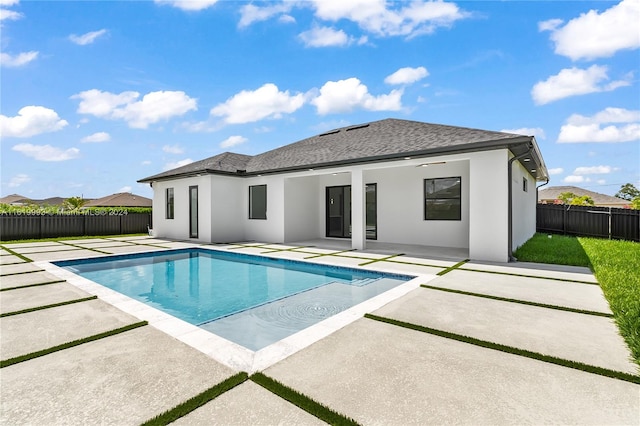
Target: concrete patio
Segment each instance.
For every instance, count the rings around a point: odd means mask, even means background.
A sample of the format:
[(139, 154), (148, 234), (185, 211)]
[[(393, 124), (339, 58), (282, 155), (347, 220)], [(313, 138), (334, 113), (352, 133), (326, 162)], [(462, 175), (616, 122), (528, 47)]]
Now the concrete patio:
[[(0, 271), (0, 359), (4, 361), (124, 327), (132, 329), (3, 367), (0, 371), (0, 424), (140, 424), (236, 374), (238, 359), (220, 359), (240, 353), (218, 348), (227, 343), (203, 330), (186, 327), (149, 308), (141, 309), (137, 302), (58, 271), (48, 261), (192, 247), (191, 243), (138, 236), (71, 240), (42, 243), (2, 244)], [(360, 424), (595, 424), (640, 424), (640, 384), (586, 371), (366, 318), (360, 314), (289, 355), (257, 370)], [(395, 296), (393, 300), (366, 311), (379, 317), (540, 354), (638, 378), (638, 368), (614, 325), (607, 302), (588, 269), (550, 265), (464, 263), (438, 277), (465, 257), (414, 247), (372, 247), (366, 251), (351, 251), (337, 244), (314, 241), (292, 245), (245, 243), (214, 246), (221, 250), (419, 275), (421, 286)], [(179, 424), (318, 424), (322, 421), (249, 379), (178, 420)]]

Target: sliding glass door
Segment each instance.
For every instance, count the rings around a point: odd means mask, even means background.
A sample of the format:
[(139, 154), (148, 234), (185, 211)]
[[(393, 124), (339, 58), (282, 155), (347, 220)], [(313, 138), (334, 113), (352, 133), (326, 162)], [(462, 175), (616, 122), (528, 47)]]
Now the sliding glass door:
[[(326, 187), (326, 237), (348, 238), (351, 237), (352, 226), (351, 205), (351, 185)], [(377, 239), (377, 198), (376, 194), (377, 184), (366, 184), (366, 239)]]

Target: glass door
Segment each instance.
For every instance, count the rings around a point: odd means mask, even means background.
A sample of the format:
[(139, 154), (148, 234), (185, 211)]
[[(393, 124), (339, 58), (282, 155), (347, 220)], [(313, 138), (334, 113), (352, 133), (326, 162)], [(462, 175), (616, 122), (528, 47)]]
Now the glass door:
[(351, 186), (326, 187), (326, 213), (326, 237), (332, 237), (346, 238), (351, 236)]
[(190, 186), (189, 189), (189, 234), (190, 238), (198, 238), (198, 186)]
[[(351, 185), (342, 186), (326, 187), (326, 237), (348, 238), (351, 237), (352, 218), (351, 215)], [(377, 239), (377, 184), (367, 184), (365, 193), (366, 201), (366, 239)]]

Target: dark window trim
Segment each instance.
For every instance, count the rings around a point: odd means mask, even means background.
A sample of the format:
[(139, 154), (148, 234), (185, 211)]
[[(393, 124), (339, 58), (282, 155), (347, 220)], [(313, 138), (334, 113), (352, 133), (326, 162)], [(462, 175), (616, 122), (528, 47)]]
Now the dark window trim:
[[(165, 188), (165, 218), (168, 219), (174, 219), (175, 217), (174, 208), (175, 204), (175, 200), (174, 189), (173, 187), (169, 188)], [(169, 191), (171, 191), (171, 197), (169, 197)]]
[[(266, 184), (263, 184), (259, 185), (253, 185), (249, 186), (249, 206), (248, 219), (253, 220), (267, 220), (267, 203), (268, 199), (267, 194), (267, 186)], [(253, 217), (252, 198), (252, 192), (254, 187), (264, 187), (265, 189), (264, 193), (265, 195), (264, 206), (265, 204), (264, 211), (264, 217)]]
[[(377, 240), (378, 231), (377, 233), (378, 228), (377, 223), (378, 223), (377, 218), (377, 211), (378, 207), (377, 194), (378, 193), (377, 188), (377, 183), (368, 183), (370, 184), (365, 184), (365, 239), (370, 240)], [(371, 186), (375, 187), (375, 192), (374, 190), (375, 197), (374, 201), (376, 209), (375, 231), (375, 235), (372, 237), (367, 237), (366, 226), (366, 189), (367, 186)]]
[[(462, 221), (462, 180), (461, 176), (449, 176), (451, 177), (428, 178), (423, 179), (423, 199), (424, 209), (423, 216), (425, 221)], [(443, 180), (446, 179), (458, 179), (460, 182), (460, 189), (458, 197), (442, 197), (427, 198), (427, 181), (432, 181)], [(459, 200), (458, 207), (458, 213), (457, 218), (440, 218), (436, 219), (427, 217), (428, 210), (427, 205), (427, 200)]]
[(523, 179), (523, 190), (524, 192), (528, 192), (528, 181), (526, 176), (524, 176)]
[(196, 203), (195, 207), (196, 211), (196, 214), (198, 214), (199, 201), (198, 190), (198, 185), (194, 186), (189, 186), (189, 234), (190, 238), (198, 238), (199, 224), (198, 217), (196, 217), (196, 232), (192, 234), (192, 216), (193, 210), (192, 212), (193, 207), (192, 198), (191, 199), (192, 192), (195, 188), (196, 194)]

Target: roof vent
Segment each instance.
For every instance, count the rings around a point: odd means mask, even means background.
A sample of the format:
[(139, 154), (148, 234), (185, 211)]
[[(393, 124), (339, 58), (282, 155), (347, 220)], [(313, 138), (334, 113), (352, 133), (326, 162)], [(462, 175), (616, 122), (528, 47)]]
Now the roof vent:
[(356, 126), (346, 129), (346, 131), (350, 131), (364, 128), (369, 127), (369, 124), (363, 124), (365, 125), (360, 125)]
[(333, 134), (339, 133), (340, 132), (339, 128), (338, 130), (335, 130), (324, 133), (319, 135), (321, 137)]

